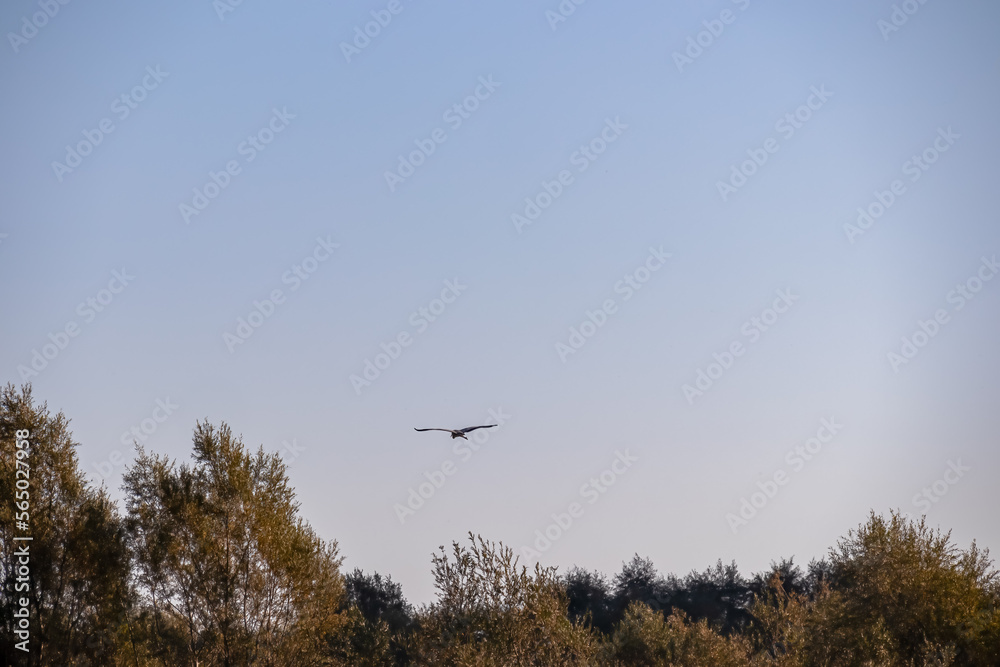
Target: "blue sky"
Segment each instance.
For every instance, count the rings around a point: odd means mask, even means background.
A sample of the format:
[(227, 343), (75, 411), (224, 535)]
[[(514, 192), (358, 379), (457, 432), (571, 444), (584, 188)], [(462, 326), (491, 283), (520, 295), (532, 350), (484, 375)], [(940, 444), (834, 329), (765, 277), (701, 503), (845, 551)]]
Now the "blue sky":
[[(186, 459), (195, 420), (227, 421), (250, 445), (284, 453), (307, 520), (325, 537), (339, 542), (346, 566), (391, 573), (416, 602), (431, 599), (430, 553), (471, 531), (515, 547), (527, 562), (615, 571), (636, 552), (679, 574), (733, 558), (748, 573), (786, 555), (807, 563), (874, 511), (897, 508), (954, 530), (955, 540), (1000, 548), (996, 520), (1000, 280), (992, 280), (1000, 244), (995, 208), (1000, 9), (986, 1), (955, 3), (894, 3), (585, 2), (558, 22), (559, 3), (262, 3), (52, 5), (18, 0), (0, 8), (5, 44), (0, 69), (5, 97), (0, 135), (0, 363), (5, 381), (31, 380), (39, 397), (71, 417), (83, 467), (117, 496), (135, 428), (147, 448)], [(493, 423), (504, 422), (470, 445), (411, 429)], [(859, 208), (878, 212), (867, 229), (855, 228)], [(547, 206), (526, 223), (526, 198)], [(365, 27), (376, 36), (345, 50)], [(412, 172), (398, 166), (419, 149)]]

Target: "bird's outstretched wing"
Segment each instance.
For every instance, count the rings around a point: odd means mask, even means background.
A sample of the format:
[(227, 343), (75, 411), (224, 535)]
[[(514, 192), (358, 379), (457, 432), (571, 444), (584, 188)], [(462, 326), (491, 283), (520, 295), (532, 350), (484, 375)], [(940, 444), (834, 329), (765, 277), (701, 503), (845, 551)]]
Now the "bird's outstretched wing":
[(460, 428), (460, 432), (467, 433), (478, 429), (485, 428), (489, 428), (497, 426), (496, 424), (493, 425), (485, 425), (469, 427), (461, 429)]
[(435, 430), (447, 432), (451, 433), (453, 431), (450, 429), (433, 428), (429, 428), (423, 429), (416, 428), (413, 430), (422, 432), (425, 431), (431, 431)]

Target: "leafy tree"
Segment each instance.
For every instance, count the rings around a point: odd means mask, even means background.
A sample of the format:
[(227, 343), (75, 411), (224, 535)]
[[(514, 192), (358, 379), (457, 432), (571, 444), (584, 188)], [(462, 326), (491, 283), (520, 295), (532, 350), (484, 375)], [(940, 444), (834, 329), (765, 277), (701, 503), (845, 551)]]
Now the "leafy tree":
[[(789, 561), (783, 561), (781, 565), (773, 568), (766, 583), (762, 585), (749, 610), (752, 620), (745, 633), (752, 646), (752, 651), (763, 664), (771, 664), (782, 667), (805, 667), (802, 647), (805, 641), (805, 626), (808, 602), (803, 585), (796, 585), (795, 580), (800, 578), (802, 572)], [(790, 584), (784, 577), (794, 579)], [(819, 595), (826, 594), (824, 589)]]
[(611, 633), (615, 620), (612, 595), (606, 579), (601, 573), (574, 567), (563, 577), (568, 599), (568, 616), (575, 623), (588, 624), (603, 634)]
[(329, 636), (340, 632), (346, 619), (338, 611), (345, 596), (336, 543), (323, 542), (297, 514), (298, 506), (282, 460), (275, 454), (266, 454), (262, 448), (252, 455), (224, 423), (218, 430), (207, 423), (198, 423), (194, 433), (194, 463), (180, 465), (142, 450), (125, 476), (129, 529), (139, 590), (148, 609), (155, 655), (166, 665), (270, 666), (324, 664)]
[[(0, 556), (0, 623), (3, 627), (0, 654), (5, 665), (114, 665), (118, 657), (134, 652), (130, 620), (129, 566), (124, 527), (105, 491), (89, 486), (80, 468), (68, 420), (61, 412), (53, 416), (45, 403), (35, 406), (29, 384), (18, 390), (10, 383), (0, 391), (0, 499), (0, 543), (3, 552)], [(15, 649), (14, 612), (21, 598), (27, 598), (30, 617), (29, 653)], [(14, 500), (19, 459), (22, 480), (27, 471), (28, 530), (17, 529)], [(30, 574), (27, 591), (17, 589), (15, 549), (27, 546)], [(33, 540), (14, 542), (13, 537), (30, 535)], [(17, 448), (16, 440), (27, 440), (29, 447)], [(19, 451), (27, 452), (24, 458), (17, 457)]]
[(365, 619), (370, 622), (384, 621), (392, 632), (402, 631), (412, 626), (414, 613), (412, 607), (405, 599), (400, 585), (392, 581), (391, 576), (383, 578), (380, 574), (366, 575), (359, 569), (355, 569), (346, 579), (346, 595), (348, 603), (357, 607)]
[(671, 600), (673, 606), (685, 612), (687, 616), (695, 620), (706, 620), (711, 627), (719, 629), (725, 636), (741, 630), (749, 623), (750, 616), (747, 609), (753, 598), (751, 588), (739, 573), (735, 561), (725, 567), (720, 560), (713, 568), (707, 568), (703, 573), (691, 572), (677, 589)]
[(412, 634), (415, 626), (414, 611), (403, 596), (401, 587), (389, 577), (383, 578), (380, 574), (366, 575), (356, 568), (346, 579), (346, 597), (343, 608), (349, 619), (344, 633), (331, 638), (331, 651), (347, 663), (353, 665), (374, 667), (404, 665), (410, 664), (410, 654), (412, 650)]
[(726, 567), (719, 561), (714, 568), (708, 568), (702, 573), (692, 572), (682, 580), (672, 575), (665, 578), (658, 573), (650, 560), (641, 558), (636, 554), (630, 562), (624, 564), (622, 570), (614, 579), (613, 606), (616, 621), (623, 619), (626, 609), (634, 602), (641, 602), (668, 617), (675, 609), (685, 612), (686, 617), (697, 621), (706, 620), (711, 627), (719, 629), (726, 635), (742, 629), (749, 621), (748, 607), (754, 595), (750, 586), (740, 575), (734, 562)]
[(349, 665), (353, 667), (391, 667), (411, 664), (404, 645), (402, 655), (398, 660), (393, 644), (394, 637), (384, 621), (378, 620), (372, 622), (365, 618), (356, 606), (348, 606), (343, 609), (344, 625), (340, 633), (327, 635), (327, 654), (335, 664)]
[[(196, 424), (192, 460), (184, 465), (142, 450), (124, 478), (127, 515), (123, 520), (104, 490), (90, 487), (81, 473), (67, 419), (33, 403), (30, 386), (0, 389), (0, 498), (28, 492), (30, 530), (18, 526), (17, 505), (0, 502), (0, 657), (9, 665), (173, 667), (351, 665), (355, 667), (577, 665), (607, 666), (906, 667), (996, 666), (1000, 655), (1000, 578), (984, 550), (955, 548), (948, 534), (893, 513), (887, 518), (874, 514), (805, 571), (788, 558), (746, 581), (732, 563), (679, 577), (659, 575), (651, 561), (635, 555), (610, 582), (600, 573), (574, 568), (562, 577), (552, 568), (518, 566), (513, 550), (469, 534), (470, 543), (432, 556), (437, 601), (415, 612), (391, 578), (358, 570), (343, 578), (336, 543), (322, 541), (302, 519), (283, 463), (277, 455), (249, 451), (226, 425)], [(28, 655), (16, 649), (15, 612), (22, 597), (28, 599), (32, 650)], [(29, 534), (31, 579), (20, 581), (13, 537)]]
[(636, 553), (632, 560), (623, 564), (622, 571), (615, 575), (613, 582), (613, 598), (612, 607), (617, 622), (624, 618), (626, 611), (633, 602), (640, 602), (655, 610), (660, 611), (665, 615), (671, 612), (671, 601), (677, 591), (678, 583), (675, 579), (668, 582), (657, 571), (651, 560), (642, 558)]
[(591, 664), (596, 645), (590, 632), (567, 618), (568, 601), (561, 581), (553, 568), (543, 568), (538, 564), (530, 575), (525, 566), (519, 567), (511, 549), (468, 534), (472, 546), (465, 548), (454, 542), (451, 556), (441, 547), (440, 553), (433, 556), (435, 586), (438, 591), (438, 600), (419, 615), (421, 624), (417, 665), (491, 666), (518, 667), (523, 665), (562, 666)]
[(952, 654), (961, 665), (995, 665), (1000, 641), (1000, 611), (997, 594), (997, 576), (986, 553), (972, 544), (968, 550), (959, 550), (950, 542), (950, 534), (928, 528), (923, 518), (918, 522), (910, 521), (894, 511), (887, 519), (872, 512), (867, 523), (852, 531), (830, 551), (833, 584), (830, 594), (818, 598), (808, 617), (806, 656), (811, 664), (850, 665), (872, 664), (889, 665), (924, 664), (925, 660), (946, 663)]
[(819, 560), (812, 560), (808, 566), (808, 573), (806, 577), (806, 591), (811, 601), (822, 591), (829, 587), (833, 581), (833, 567), (828, 559), (824, 558)]
[(727, 638), (722, 636), (708, 626), (707, 621), (689, 622), (683, 612), (675, 611), (666, 618), (660, 613), (639, 602), (633, 602), (627, 609), (625, 615), (606, 644), (602, 648), (603, 664), (616, 667), (669, 667), (682, 665), (686, 667), (742, 667), (748, 664), (747, 657), (749, 645), (740, 637)]
[(749, 588), (754, 594), (759, 595), (765, 593), (771, 585), (775, 577), (777, 577), (786, 593), (805, 594), (810, 590), (810, 581), (803, 573), (801, 568), (795, 564), (793, 557), (776, 563), (772, 561), (770, 570), (754, 575), (749, 584)]

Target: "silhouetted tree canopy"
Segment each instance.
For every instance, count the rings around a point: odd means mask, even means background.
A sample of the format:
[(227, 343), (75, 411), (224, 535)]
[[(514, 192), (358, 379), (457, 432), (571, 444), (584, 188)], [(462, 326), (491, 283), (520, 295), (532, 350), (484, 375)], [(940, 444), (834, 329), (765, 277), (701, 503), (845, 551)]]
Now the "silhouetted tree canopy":
[(567, 572), (565, 579), (568, 601), (568, 613), (571, 620), (578, 623), (587, 623), (605, 635), (611, 631), (616, 621), (615, 607), (606, 578), (600, 572), (592, 572), (574, 567)]
[(413, 621), (413, 609), (403, 596), (401, 586), (389, 577), (383, 577), (377, 573), (366, 575), (359, 569), (355, 569), (346, 579), (347, 600), (349, 604), (356, 606), (366, 620), (372, 623), (384, 621), (393, 633), (406, 629)]

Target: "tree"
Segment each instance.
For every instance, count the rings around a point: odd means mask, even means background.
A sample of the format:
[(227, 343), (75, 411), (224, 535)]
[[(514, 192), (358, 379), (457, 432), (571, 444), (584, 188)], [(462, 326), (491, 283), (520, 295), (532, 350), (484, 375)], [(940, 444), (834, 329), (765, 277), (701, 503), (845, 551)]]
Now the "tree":
[(810, 580), (802, 572), (801, 568), (795, 564), (793, 558), (783, 559), (777, 564), (773, 560), (769, 571), (755, 574), (749, 584), (749, 589), (756, 595), (764, 594), (770, 587), (776, 576), (780, 582), (785, 593), (806, 594), (810, 589)]
[[(0, 650), (4, 664), (51, 665), (112, 665), (134, 651), (128, 578), (129, 568), (124, 527), (105, 491), (91, 488), (80, 469), (69, 422), (62, 413), (51, 415), (46, 404), (34, 405), (30, 384), (18, 390), (10, 383), (0, 391), (0, 499), (0, 542), (3, 552), (0, 562), (0, 621), (3, 637)], [(29, 653), (15, 649), (15, 609), (21, 609), (20, 598), (27, 598), (30, 624)], [(29, 578), (17, 580), (15, 549), (27, 551)], [(19, 491), (23, 509), (14, 506), (15, 493)], [(31, 541), (14, 541), (14, 536), (31, 536)]]
[(443, 546), (433, 557), (435, 585), (438, 591), (438, 600), (420, 614), (420, 634), (417, 664), (519, 667), (523, 665), (553, 666), (590, 665), (596, 648), (593, 637), (587, 629), (567, 619), (568, 601), (561, 581), (554, 568), (544, 568), (537, 564), (530, 574), (524, 566), (518, 567), (516, 558), (509, 548), (470, 535), (471, 547), (465, 548), (454, 542), (450, 559)]
[(603, 664), (616, 667), (669, 667), (682, 665), (686, 667), (743, 667), (748, 664), (747, 656), (749, 645), (740, 637), (725, 638), (708, 626), (706, 621), (688, 622), (685, 614), (678, 610), (666, 617), (662, 614), (639, 602), (633, 602), (627, 609), (625, 615), (606, 644), (602, 648)]
[[(124, 477), (127, 514), (123, 519), (104, 489), (90, 486), (80, 470), (68, 419), (33, 403), (30, 386), (0, 389), (0, 497), (15, 500), (0, 503), (0, 656), (8, 666), (253, 667), (351, 665), (355, 667), (581, 665), (623, 666), (888, 667), (994, 666), (1000, 647), (1000, 576), (985, 550), (956, 548), (947, 534), (892, 512), (888, 518), (874, 514), (805, 571), (787, 558), (746, 582), (733, 563), (678, 577), (659, 575), (651, 561), (635, 555), (613, 579), (575, 567), (562, 577), (552, 568), (519, 566), (513, 550), (469, 534), (470, 544), (432, 555), (437, 600), (415, 612), (391, 577), (355, 571), (343, 578), (336, 542), (322, 541), (302, 518), (282, 460), (275, 454), (249, 451), (226, 425), (196, 424), (192, 461), (183, 464), (142, 450)], [(30, 653), (18, 651), (20, 624), (28, 623)]]
[(719, 630), (726, 636), (741, 630), (746, 626), (750, 618), (747, 608), (753, 597), (750, 587), (739, 573), (735, 562), (725, 567), (720, 559), (713, 568), (707, 568), (703, 573), (691, 572), (673, 596), (672, 604), (694, 620), (706, 620), (710, 626)]
[(745, 627), (749, 619), (747, 607), (752, 599), (752, 589), (739, 574), (735, 563), (725, 566), (719, 561), (714, 568), (708, 568), (702, 573), (693, 571), (682, 580), (672, 575), (666, 579), (658, 573), (651, 561), (640, 557), (636, 554), (630, 562), (623, 564), (623, 569), (614, 579), (613, 607), (616, 621), (621, 621), (628, 607), (634, 602), (641, 602), (667, 617), (676, 609), (684, 612), (686, 617), (695, 621), (706, 620), (710, 626), (728, 635)]
[(672, 610), (671, 601), (675, 594), (678, 586), (675, 579), (669, 582), (658, 573), (651, 560), (642, 558), (636, 553), (630, 562), (623, 564), (622, 571), (615, 575), (613, 582), (613, 607), (616, 622), (621, 621), (625, 616), (626, 611), (633, 602), (640, 602), (655, 610), (667, 615)]
[[(752, 646), (752, 652), (759, 657), (761, 662), (782, 667), (805, 667), (804, 654), (802, 647), (806, 639), (805, 621), (808, 610), (808, 602), (804, 591), (800, 592), (805, 586), (795, 584), (801, 577), (801, 571), (788, 560), (773, 568), (767, 580), (761, 585), (749, 610), (752, 619), (745, 633)], [(821, 596), (827, 593), (825, 589), (816, 593)]]
[(348, 603), (357, 607), (365, 619), (370, 622), (384, 621), (392, 632), (398, 632), (407, 629), (413, 622), (413, 608), (403, 597), (401, 585), (392, 581), (392, 577), (382, 577), (378, 572), (370, 576), (366, 575), (359, 569), (355, 569), (346, 579), (346, 596)]
[(1000, 607), (997, 592), (997, 572), (993, 570), (987, 552), (979, 550), (974, 543), (964, 552), (951, 543), (950, 534), (928, 528), (923, 517), (919, 522), (911, 521), (894, 511), (887, 519), (872, 512), (867, 523), (852, 531), (830, 551), (832, 591), (818, 598), (806, 621), (810, 640), (805, 648), (809, 664), (854, 665), (867, 661), (887, 665), (922, 664), (926, 661), (944, 663), (954, 654), (961, 665), (994, 665), (1000, 640)]
[(329, 636), (338, 633), (346, 621), (339, 611), (345, 594), (336, 543), (323, 542), (297, 514), (298, 506), (281, 457), (259, 450), (252, 455), (224, 423), (218, 430), (206, 422), (196, 424), (192, 465), (181, 465), (139, 449), (136, 461), (123, 478), (127, 493), (128, 525), (139, 590), (149, 613), (155, 654), (167, 665), (211, 664), (227, 667), (324, 664)]
[(568, 616), (573, 622), (588, 624), (603, 634), (611, 633), (615, 620), (612, 597), (606, 578), (599, 572), (593, 572), (574, 567), (563, 577), (568, 599)]
[(413, 609), (403, 596), (401, 586), (389, 577), (383, 577), (379, 574), (366, 575), (358, 568), (346, 577), (346, 597), (343, 608), (349, 618), (344, 634), (332, 638), (331, 647), (333, 653), (349, 664), (358, 666), (387, 667), (409, 664), (415, 623)]

